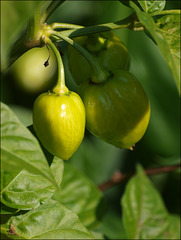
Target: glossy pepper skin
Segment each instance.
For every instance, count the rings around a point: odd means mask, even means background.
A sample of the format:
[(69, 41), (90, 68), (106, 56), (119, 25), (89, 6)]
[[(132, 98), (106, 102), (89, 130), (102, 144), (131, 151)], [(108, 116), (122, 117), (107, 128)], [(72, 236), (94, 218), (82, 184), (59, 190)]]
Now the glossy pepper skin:
[(147, 128), (149, 122), (150, 114), (150, 106), (149, 101), (141, 85), (132, 74), (123, 70), (115, 72), (114, 76), (105, 81), (100, 84), (96, 84), (91, 82), (85, 82), (80, 85), (78, 89), (78, 92), (82, 99), (84, 103), (86, 111), (86, 126), (91, 133), (108, 143), (120, 148), (130, 148), (142, 138)]
[(35, 101), (33, 109), (33, 126), (36, 133), (41, 142), (48, 151), (55, 156), (65, 160), (69, 159), (77, 149), (83, 140), (85, 128), (85, 109), (82, 100), (75, 92), (69, 92), (64, 94), (46, 93), (41, 94)]
[(42, 48), (37, 47), (32, 49), (31, 49), (25, 53), (19, 58), (15, 61), (11, 67), (9, 72), (11, 75), (16, 85), (23, 91), (30, 94), (35, 94), (44, 92), (53, 87), (53, 86), (56, 82), (57, 78), (57, 62), (54, 54), (52, 50), (50, 48), (50, 54), (49, 65), (45, 68), (44, 64), (47, 60), (49, 56), (49, 52), (47, 48), (46, 47), (42, 47)]
[[(101, 65), (109, 72), (114, 72), (117, 70), (129, 70), (130, 64), (130, 57), (127, 49), (120, 39), (112, 32), (106, 32), (101, 34), (96, 34), (85, 36), (74, 38), (74, 41), (80, 45), (84, 48), (94, 57), (97, 62)], [(73, 78), (78, 85), (82, 83), (91, 79), (92, 73), (92, 68), (84, 56), (72, 46), (68, 46), (68, 62), (69, 68)]]

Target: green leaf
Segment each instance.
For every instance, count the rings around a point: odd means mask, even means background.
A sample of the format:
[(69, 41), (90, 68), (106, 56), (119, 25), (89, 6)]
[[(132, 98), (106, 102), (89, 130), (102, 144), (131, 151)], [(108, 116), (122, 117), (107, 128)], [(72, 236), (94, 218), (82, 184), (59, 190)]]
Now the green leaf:
[(159, 194), (150, 181), (145, 175), (143, 170), (139, 165), (137, 168), (137, 174), (129, 182), (126, 187), (126, 189), (122, 199), (123, 214), (123, 218), (124, 226), (126, 230), (128, 239), (166, 239), (170, 235), (169, 228), (169, 215)]
[[(37, 175), (33, 174), (25, 170), (23, 170), (15, 176), (10, 172), (6, 171), (2, 171), (2, 182), (1, 201), (6, 205), (10, 207), (25, 210), (31, 209), (36, 207), (50, 199), (52, 195), (56, 189), (54, 185), (44, 177), (41, 175)], [(63, 175), (63, 160), (55, 158), (50, 167), (58, 185), (60, 185), (61, 180)]]
[(180, 216), (176, 215), (170, 215), (170, 229), (168, 234), (168, 238), (170, 234), (170, 239), (179, 239), (180, 237), (180, 231), (181, 227), (180, 220)]
[(45, 177), (54, 184), (56, 184), (44, 155), (37, 140), (29, 131), (19, 120), (9, 108), (6, 104), (1, 103), (1, 158), (2, 170), (9, 171), (18, 172), (24, 169), (34, 174), (39, 174)]
[(155, 15), (161, 12), (165, 7), (166, 1), (164, 0), (135, 0), (130, 1), (128, 0), (120, 0), (123, 4), (129, 7), (132, 7), (131, 2), (133, 2), (141, 9), (149, 14), (154, 15)]
[[(126, 6), (131, 8), (130, 3), (132, 1), (128, 0), (119, 0), (120, 2)], [(137, 6), (141, 8), (137, 0), (132, 0)]]
[(64, 161), (61, 159), (57, 157), (54, 157), (53, 161), (50, 167), (51, 170), (56, 182), (59, 187), (62, 181), (64, 169)]
[(154, 15), (160, 13), (165, 7), (166, 1), (164, 0), (149, 0), (151, 1), (147, 0), (146, 1), (140, 0), (138, 0), (139, 3), (144, 11), (152, 15)]
[(167, 62), (174, 77), (179, 92), (180, 94), (180, 11), (178, 10), (177, 14), (169, 14), (162, 16), (158, 19), (156, 23), (154, 21), (152, 17), (148, 14), (144, 12), (140, 11), (140, 10), (133, 2), (131, 5), (135, 10), (140, 21), (145, 27), (146, 29), (151, 35), (157, 44), (162, 54)]
[(26, 126), (28, 126), (32, 124), (32, 110), (29, 109), (25, 107), (17, 105), (9, 105), (9, 106), (11, 109), (22, 123)]
[(53, 198), (59, 201), (68, 208), (70, 209), (78, 215), (80, 220), (83, 224), (86, 227), (90, 229), (94, 228), (97, 224), (98, 222), (97, 215), (98, 207), (101, 202), (102, 196), (102, 194), (94, 184), (87, 178), (74, 169), (74, 167), (69, 164), (65, 164), (64, 167), (64, 173), (62, 182), (60, 188), (60, 192), (57, 196), (55, 195), (54, 194)]
[[(1, 106), (1, 115), (2, 119), (1, 124), (1, 168), (2, 172), (1, 179), (2, 202), (9, 207), (26, 209), (28, 208), (37, 206), (40, 202), (44, 202), (47, 198), (51, 197), (52, 192), (58, 187), (56, 182), (41, 149), (37, 140), (17, 118), (13, 113), (6, 105), (2, 103)], [(60, 165), (60, 171), (62, 168)], [(50, 192), (47, 191), (48, 188)]]
[(2, 182), (3, 187), (1, 193), (2, 196), (1, 201), (6, 205), (13, 208), (16, 208), (25, 210), (33, 208), (43, 203), (48, 199), (49, 199), (55, 190), (55, 186), (51, 184), (51, 182), (47, 180), (47, 179), (40, 175), (31, 174), (31, 173), (25, 170), (24, 170), (19, 173), (13, 178), (11, 178), (11, 172), (2, 172)]
[(23, 215), (16, 216), (11, 218), (8, 223), (2, 226), (2, 232), (13, 239), (15, 235), (9, 235), (8, 232), (10, 227), (13, 227), (15, 232), (18, 236), (18, 239), (77, 239), (94, 239), (93, 235), (82, 225), (76, 214), (71, 211), (58, 202), (50, 201), (50, 202), (42, 205), (34, 209)]
[(118, 213), (116, 213), (113, 211), (109, 211), (103, 219), (99, 228), (99, 231), (105, 235), (109, 239), (127, 239), (126, 233), (125, 231), (121, 217)]
[(162, 53), (170, 67), (171, 70), (176, 82), (179, 92), (180, 90), (180, 14), (176, 14), (172, 15), (168, 14), (168, 15), (163, 16), (157, 20), (157, 28), (154, 37)]
[(100, 239), (98, 240), (105, 239), (102, 233), (97, 232), (95, 231), (91, 231), (91, 232), (93, 235), (95, 239)]
[(2, 56), (1, 69), (2, 72), (7, 66), (7, 60), (11, 44), (16, 40), (19, 34), (22, 30), (22, 29), (26, 27), (26, 22), (33, 14), (37, 7), (40, 3), (42, 1), (1, 1), (1, 37), (2, 35), (1, 42), (1, 51), (2, 49), (1, 55)]
[(0, 205), (1, 203), (1, 214), (9, 214), (7, 215), (12, 214), (13, 214), (17, 212), (18, 211), (20, 211), (18, 209), (10, 208), (5, 205), (1, 202)]
[(38, 138), (33, 126), (33, 124), (27, 127), (28, 129), (32, 134), (39, 142), (41, 148), (43, 152), (43, 153), (45, 156), (49, 164), (49, 166), (52, 162), (54, 158), (54, 157), (55, 156), (48, 152), (48, 151), (42, 144)]

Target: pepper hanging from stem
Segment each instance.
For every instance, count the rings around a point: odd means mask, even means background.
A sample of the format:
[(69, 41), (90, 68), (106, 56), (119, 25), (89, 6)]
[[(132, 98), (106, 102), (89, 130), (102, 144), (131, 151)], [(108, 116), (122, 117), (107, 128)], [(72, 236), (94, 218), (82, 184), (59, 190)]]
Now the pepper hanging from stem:
[(42, 38), (46, 45), (50, 46), (54, 53), (56, 57), (58, 66), (58, 78), (56, 86), (53, 88), (53, 92), (57, 94), (64, 94), (69, 92), (68, 88), (65, 85), (65, 79), (64, 68), (61, 56), (58, 50), (51, 40), (49, 39), (51, 38), (49, 38), (44, 35), (43, 34)]
[(92, 82), (99, 83), (104, 82), (110, 75), (110, 73), (108, 72), (101, 66), (96, 61), (92, 56), (91, 54), (78, 44), (70, 38), (66, 36), (65, 36), (59, 32), (53, 31), (52, 31), (51, 35), (54, 36), (56, 36), (70, 44), (70, 45), (74, 47), (85, 57), (92, 67), (93, 69)]

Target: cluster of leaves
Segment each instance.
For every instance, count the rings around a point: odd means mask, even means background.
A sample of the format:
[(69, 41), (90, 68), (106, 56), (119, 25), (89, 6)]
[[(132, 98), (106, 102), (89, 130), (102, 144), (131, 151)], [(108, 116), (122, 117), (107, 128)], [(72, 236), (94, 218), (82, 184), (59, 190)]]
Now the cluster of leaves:
[[(1, 156), (1, 218), (2, 222), (1, 229), (2, 238), (21, 239), (104, 239), (105, 236), (110, 239), (179, 239), (180, 220), (178, 216), (169, 214), (163, 202), (161, 197), (149, 179), (145, 175), (142, 167), (138, 165), (136, 174), (127, 184), (123, 196), (120, 200), (120, 206), (123, 212), (123, 218), (121, 219), (116, 215), (108, 215), (102, 219), (106, 211), (105, 203), (103, 199), (103, 195), (89, 178), (77, 171), (71, 164), (62, 162), (62, 160), (55, 157), (49, 164), (39, 143), (36, 138), (19, 120), (10, 108), (1, 102), (1, 127), (2, 131)], [(180, 62), (178, 53), (180, 41), (179, 14), (171, 12), (167, 14), (154, 16), (161, 13), (165, 5), (165, 1), (122, 1), (134, 9), (140, 22), (146, 29), (157, 44), (170, 67), (172, 71), (178, 87), (179, 85), (179, 66)], [(8, 33), (4, 34), (5, 40), (2, 42), (7, 48), (1, 48), (8, 52), (8, 46), (16, 34), (14, 30), (10, 29)], [(31, 7), (32, 11), (36, 6), (35, 2), (28, 2), (24, 5), (23, 9)], [(17, 17), (22, 15), (20, 14), (15, 17), (17, 23), (20, 19)], [(23, 12), (19, 5), (16, 10)], [(25, 21), (30, 17), (26, 14)], [(3, 29), (9, 29), (7, 25)], [(101, 171), (101, 166), (97, 171)]]
[(158, 15), (163, 13), (162, 11), (165, 5), (165, 1), (138, 1), (143, 9), (145, 11), (141, 11), (132, 1), (131, 5), (135, 10), (139, 20), (150, 34), (155, 41), (167, 62), (168, 63), (173, 75), (179, 92), (180, 92), (180, 51), (179, 53), (180, 45), (180, 12), (178, 11), (175, 12), (169, 11), (165, 14), (157, 17), (155, 21), (151, 15)]
[[(93, 239), (98, 237), (103, 239), (102, 233), (93, 232), (97, 229), (102, 213), (105, 209), (105, 205), (102, 199), (103, 195), (93, 183), (86, 177), (81, 174), (72, 166), (68, 164), (64, 164), (62, 160), (55, 157), (49, 167), (45, 157), (37, 140), (6, 105), (2, 103), (2, 120), (1, 124), (2, 134), (2, 144), (1, 148), (2, 156), (2, 166), (1, 207), (2, 221), (5, 215), (9, 220), (1, 226), (2, 233), (10, 237), (30, 239), (36, 238), (51, 239), (72, 239)], [(121, 201), (123, 210), (123, 220), (125, 229), (122, 234), (126, 231), (128, 239), (139, 239), (143, 238), (162, 239), (174, 239), (179, 237), (179, 217), (175, 216), (169, 215), (165, 207), (159, 194), (155, 189), (149, 179), (146, 177), (142, 168), (138, 165), (136, 177), (135, 175), (127, 185), (126, 190)]]
[[(173, 75), (179, 92), (180, 92), (180, 55), (179, 51), (180, 47), (180, 11), (172, 11), (172, 10), (164, 12), (163, 10), (165, 6), (166, 2), (165, 0), (159, 1), (125, 1), (123, 0), (122, 3), (134, 9), (140, 22), (145, 28), (146, 31), (149, 32), (149, 36), (153, 39), (158, 46), (169, 66), (171, 70)], [(153, 16), (156, 16), (154, 20)]]

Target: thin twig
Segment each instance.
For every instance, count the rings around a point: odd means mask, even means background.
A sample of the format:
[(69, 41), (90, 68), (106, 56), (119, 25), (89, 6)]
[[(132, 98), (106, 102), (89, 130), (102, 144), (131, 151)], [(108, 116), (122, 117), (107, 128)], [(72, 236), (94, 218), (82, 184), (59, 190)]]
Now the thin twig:
[[(103, 183), (98, 186), (101, 191), (104, 191), (113, 186), (117, 184), (123, 182), (121, 181), (127, 180), (135, 174), (136, 173), (130, 173), (124, 174), (119, 171), (116, 171), (111, 178), (107, 181)], [(166, 166), (154, 168), (147, 169), (145, 170), (145, 174), (149, 176), (150, 175), (158, 174), (161, 173), (165, 173), (177, 170), (178, 169), (181, 167), (181, 164), (177, 164), (177, 165), (170, 166)]]

